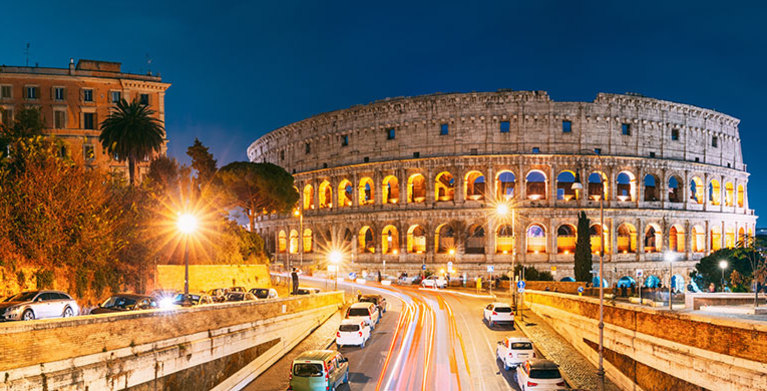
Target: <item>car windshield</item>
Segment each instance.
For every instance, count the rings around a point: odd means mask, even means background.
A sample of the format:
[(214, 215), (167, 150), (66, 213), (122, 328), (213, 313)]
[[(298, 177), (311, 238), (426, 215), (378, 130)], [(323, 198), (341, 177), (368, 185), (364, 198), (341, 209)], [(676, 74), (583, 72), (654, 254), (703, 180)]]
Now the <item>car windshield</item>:
[(370, 315), (367, 308), (351, 308), (349, 311), (348, 315), (351, 316), (368, 316)]
[(532, 344), (528, 342), (516, 342), (511, 344), (511, 349), (518, 350), (532, 350), (533, 348)]
[(371, 297), (363, 297), (358, 300), (361, 302), (366, 302), (373, 303), (375, 304), (377, 300), (375, 298)]
[(200, 295), (191, 295), (191, 293), (185, 301), (185, 299), (184, 294), (179, 294), (177, 295), (176, 295), (173, 301), (175, 303), (182, 303), (186, 301), (191, 302), (189, 303), (195, 304), (199, 303), (200, 299)]
[(104, 308), (129, 308), (133, 307), (136, 303), (136, 299), (126, 297), (118, 296), (112, 296), (103, 303), (102, 306)]
[(257, 298), (262, 299), (268, 298), (269, 291), (266, 289), (257, 289), (252, 292)]
[(37, 291), (34, 291), (30, 292), (23, 292), (16, 295), (10, 297), (4, 300), (5, 302), (18, 301), (31, 301), (38, 293)]
[(511, 313), (512, 311), (510, 307), (495, 307), (494, 311), (498, 313)]
[(321, 377), (322, 375), (323, 368), (321, 364), (305, 363), (296, 363), (293, 367), (293, 372), (294, 376), (301, 377)]
[(227, 300), (230, 301), (243, 301), (245, 295), (241, 293), (231, 293), (227, 296)]
[(339, 331), (344, 332), (354, 332), (359, 331), (359, 325), (353, 324), (347, 324), (345, 325), (340, 325), (339, 330)]
[(556, 379), (561, 378), (561, 376), (558, 369), (531, 369), (529, 378), (540, 379)]

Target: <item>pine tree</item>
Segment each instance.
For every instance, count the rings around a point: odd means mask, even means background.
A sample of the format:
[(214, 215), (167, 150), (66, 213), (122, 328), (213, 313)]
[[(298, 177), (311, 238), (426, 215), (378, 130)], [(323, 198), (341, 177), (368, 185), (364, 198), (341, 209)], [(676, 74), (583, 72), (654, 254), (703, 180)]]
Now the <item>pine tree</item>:
[(581, 212), (578, 218), (577, 237), (574, 258), (574, 269), (575, 279), (578, 281), (591, 281), (592, 258), (590, 240), (590, 221), (586, 216), (585, 212)]

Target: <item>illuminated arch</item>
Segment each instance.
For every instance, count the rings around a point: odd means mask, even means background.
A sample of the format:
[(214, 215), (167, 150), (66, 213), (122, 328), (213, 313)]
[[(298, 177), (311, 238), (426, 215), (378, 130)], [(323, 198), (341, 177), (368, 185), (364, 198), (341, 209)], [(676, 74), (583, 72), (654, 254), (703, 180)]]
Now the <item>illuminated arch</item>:
[(385, 177), (382, 183), (383, 204), (395, 204), (399, 202), (400, 196), (399, 182), (396, 176), (390, 175)]
[(313, 234), (311, 229), (307, 228), (305, 228), (303, 234), (303, 251), (306, 253), (311, 253), (313, 250)]
[(616, 178), (616, 185), (617, 197), (619, 201), (636, 201), (636, 177), (632, 172), (628, 171), (621, 171)]
[(734, 188), (733, 183), (729, 181), (725, 183), (725, 205), (729, 207), (731, 207), (735, 205), (734, 194)]
[(367, 205), (374, 204), (374, 184), (373, 180), (369, 177), (364, 177), (360, 179), (358, 191), (359, 191), (359, 205)]
[[(599, 224), (593, 224), (589, 229), (590, 240), (591, 250), (592, 254), (597, 254), (601, 251), (602, 239), (602, 231), (603, 227), (600, 227)], [(604, 238), (606, 245), (604, 251), (605, 253), (609, 253), (610, 245), (609, 230), (604, 227), (605, 231)]]
[(562, 224), (557, 229), (557, 254), (570, 254), (574, 253), (575, 249), (576, 237), (576, 228), (569, 224)]
[(594, 200), (599, 201), (599, 199), (607, 199), (608, 195), (608, 183), (607, 176), (605, 173), (598, 171), (589, 174), (588, 181), (588, 198)]
[(425, 177), (421, 174), (413, 174), (408, 178), (407, 187), (407, 203), (421, 203), (425, 202), (426, 194), (426, 186)]
[(509, 224), (503, 224), (498, 226), (496, 230), (496, 253), (500, 253), (507, 254), (513, 252), (514, 243), (513, 239), (514, 239), (512, 226)]
[(704, 188), (703, 183), (699, 177), (696, 176), (691, 179), (690, 184), (690, 199), (693, 200), (699, 204), (703, 204), (704, 200)]
[(284, 230), (280, 230), (278, 234), (278, 251), (281, 253), (285, 253), (287, 250), (287, 236), (285, 231)]
[(669, 202), (683, 202), (683, 190), (681, 186), (682, 181), (676, 176), (671, 176), (668, 181)]
[(392, 225), (389, 225), (383, 228), (382, 235), (382, 253), (387, 254), (393, 254), (395, 250), (399, 250), (399, 236), (398, 231), (396, 227)]
[(680, 224), (672, 225), (669, 231), (669, 250), (679, 253), (685, 253), (685, 236), (684, 229)]
[(717, 226), (713, 226), (710, 231), (711, 245), (711, 251), (716, 251), (722, 249), (722, 236), (721, 227)]
[(576, 192), (572, 187), (575, 180), (575, 173), (570, 170), (565, 170), (558, 174), (556, 186), (557, 186), (557, 199), (563, 201), (567, 201), (576, 200), (577, 196)]
[(475, 224), (468, 227), (467, 232), (468, 233), (465, 248), (465, 252), (469, 254), (485, 254), (485, 231), (484, 227), (478, 224)]
[(304, 185), (303, 196), (303, 209), (315, 209), (314, 194), (314, 187), (310, 184)]
[(450, 249), (458, 250), (456, 248), (457, 244), (455, 239), (455, 234), (452, 227), (448, 223), (443, 223), (438, 226), (435, 231), (435, 248), (437, 253), (448, 253)]
[(546, 199), (547, 195), (546, 182), (546, 175), (542, 171), (538, 170), (532, 170), (525, 176), (526, 182), (526, 188), (527, 198), (531, 200), (539, 200)]
[(656, 253), (661, 251), (662, 239), (662, 233), (661, 229), (659, 225), (654, 223), (648, 223), (645, 229), (644, 240), (644, 251), (647, 253)]
[(703, 227), (699, 226), (700, 225), (696, 225), (691, 228), (691, 250), (696, 253), (700, 253), (705, 251), (706, 233)]
[(353, 187), (352, 182), (344, 178), (340, 183), (338, 187), (338, 207), (347, 207), (352, 206), (353, 200)]
[(725, 228), (725, 248), (734, 248), (736, 243), (735, 228), (731, 225), (727, 225)]
[(375, 246), (374, 235), (373, 231), (370, 226), (363, 226), (360, 230), (358, 236), (358, 247), (359, 253), (375, 253)]
[(746, 239), (747, 240), (744, 228), (741, 225), (738, 230), (738, 242), (741, 243), (746, 243)]
[(407, 252), (420, 254), (426, 252), (426, 231), (422, 226), (418, 225), (413, 225), (408, 228), (406, 241), (407, 243)]
[(715, 205), (717, 206), (721, 204), (721, 186), (718, 180), (713, 179), (709, 182), (708, 193), (708, 200), (711, 205)]
[(529, 226), (526, 231), (526, 249), (527, 253), (532, 253), (536, 254), (541, 253), (546, 253), (547, 248), (546, 243), (546, 231), (543, 225), (535, 223)]
[(496, 176), (495, 184), (496, 194), (496, 199), (500, 200), (504, 199), (508, 200), (513, 198), (515, 195), (515, 184), (516, 180), (515, 175), (510, 170), (504, 170), (499, 172)]
[(652, 174), (646, 174), (643, 181), (644, 187), (644, 201), (652, 202), (661, 200), (661, 195), (659, 187), (661, 183), (656, 175)]
[(437, 202), (444, 201), (454, 201), (455, 184), (455, 180), (451, 173), (446, 171), (438, 174), (435, 179), (435, 199)]
[(290, 254), (297, 254), (299, 250), (299, 236), (298, 231), (294, 230), (290, 230), (290, 236), (289, 240), (290, 240), (289, 250)]
[(328, 208), (332, 208), (333, 203), (332, 188), (328, 181), (323, 181), (319, 186), (319, 208), (322, 209)]
[(617, 232), (617, 251), (620, 253), (636, 253), (637, 245), (637, 230), (632, 224), (628, 223), (623, 223), (618, 227)]
[(740, 209), (744, 207), (744, 189), (743, 185), (739, 184), (737, 187), (737, 192), (736, 197), (737, 201), (737, 205)]
[(485, 176), (480, 172), (475, 170), (467, 172), (464, 179), (465, 199), (470, 200), (481, 200), (485, 198)]

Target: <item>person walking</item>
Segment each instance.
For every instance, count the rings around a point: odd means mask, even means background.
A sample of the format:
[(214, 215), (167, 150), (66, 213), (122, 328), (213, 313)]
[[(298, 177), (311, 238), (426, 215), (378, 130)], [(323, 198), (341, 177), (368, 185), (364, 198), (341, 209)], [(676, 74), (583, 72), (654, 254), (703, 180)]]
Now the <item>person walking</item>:
[(296, 268), (293, 268), (292, 271), (291, 275), (292, 281), (292, 294), (297, 294), (299, 282), (298, 275)]

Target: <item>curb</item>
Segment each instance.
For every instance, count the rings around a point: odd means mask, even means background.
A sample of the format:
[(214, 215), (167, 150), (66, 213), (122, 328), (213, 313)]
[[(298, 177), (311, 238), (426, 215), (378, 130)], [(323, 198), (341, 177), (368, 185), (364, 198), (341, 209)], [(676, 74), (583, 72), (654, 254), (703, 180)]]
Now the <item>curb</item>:
[[(535, 340), (528, 334), (527, 329), (528, 326), (524, 325), (524, 322), (520, 322), (515, 318), (515, 322), (520, 331), (528, 338), (532, 340), (536, 346), (536, 347), (545, 358), (549, 357), (549, 355), (545, 348), (540, 344), (536, 344)], [(565, 380), (569, 387), (573, 388), (575, 384), (569, 374), (564, 371), (560, 371), (564, 380)], [(575, 389), (581, 389), (580, 387)]]

